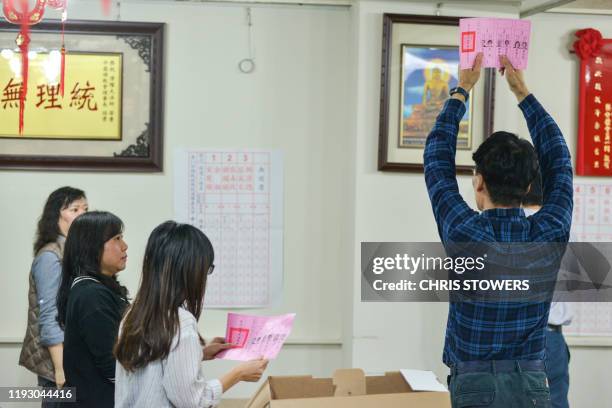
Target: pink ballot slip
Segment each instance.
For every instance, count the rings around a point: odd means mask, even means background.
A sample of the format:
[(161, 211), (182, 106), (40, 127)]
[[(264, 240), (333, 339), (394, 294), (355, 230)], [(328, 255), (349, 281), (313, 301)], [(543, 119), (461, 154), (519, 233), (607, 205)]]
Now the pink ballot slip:
[(262, 357), (266, 359), (272, 359), (276, 358), (292, 329), (295, 313), (288, 314), (277, 316), (255, 316), (232, 313), (228, 313), (226, 333), (226, 342), (234, 344), (233, 348), (218, 353), (215, 358), (221, 359), (247, 361)]
[(499, 55), (506, 55), (515, 69), (524, 70), (527, 66), (530, 38), (531, 22), (527, 20), (492, 18), (466, 18), (460, 20), (460, 69), (472, 68), (476, 56), (479, 52), (483, 53), (482, 67), (501, 68)]

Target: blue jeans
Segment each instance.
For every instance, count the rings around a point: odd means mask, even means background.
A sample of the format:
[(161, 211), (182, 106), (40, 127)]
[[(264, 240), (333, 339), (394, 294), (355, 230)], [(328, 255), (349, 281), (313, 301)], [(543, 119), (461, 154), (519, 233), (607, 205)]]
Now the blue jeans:
[(569, 408), (568, 398), (569, 382), (569, 367), (570, 353), (562, 333), (548, 330), (545, 330), (546, 340), (546, 372), (549, 382), (551, 398), (553, 408)]
[[(528, 362), (524, 361), (478, 361), (459, 363), (451, 369), (451, 374), (448, 379), (452, 408), (510, 408), (552, 408), (543, 361)], [(537, 363), (539, 367), (533, 367)], [(505, 368), (502, 370), (502, 363)], [(529, 363), (533, 363), (530, 368)]]

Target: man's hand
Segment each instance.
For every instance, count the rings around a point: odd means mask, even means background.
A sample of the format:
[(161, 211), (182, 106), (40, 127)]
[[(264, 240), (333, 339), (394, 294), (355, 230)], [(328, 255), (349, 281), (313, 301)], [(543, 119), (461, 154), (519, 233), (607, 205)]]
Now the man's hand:
[(211, 360), (220, 352), (224, 350), (232, 348), (233, 344), (225, 342), (225, 338), (219, 337), (215, 337), (212, 341), (203, 348), (203, 360)]
[(500, 69), (500, 73), (503, 77), (504, 72), (508, 83), (511, 90), (515, 95), (519, 103), (526, 97), (530, 94), (525, 84), (523, 76), (523, 72), (514, 68), (507, 57), (504, 55), (500, 55), (500, 61), (503, 66), (504, 67)]
[(477, 82), (480, 76), (482, 63), (483, 55), (482, 53), (478, 53), (474, 61), (473, 68), (460, 70), (459, 75), (459, 81), (458, 86), (464, 89), (469, 92), (474, 86)]

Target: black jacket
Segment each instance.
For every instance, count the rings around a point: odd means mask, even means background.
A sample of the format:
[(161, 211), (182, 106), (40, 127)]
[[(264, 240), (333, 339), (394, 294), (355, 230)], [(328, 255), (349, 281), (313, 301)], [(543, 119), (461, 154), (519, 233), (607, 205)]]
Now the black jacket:
[(64, 349), (63, 360), (67, 386), (76, 388), (77, 406), (91, 408), (114, 407), (114, 382), (116, 361), (112, 352), (117, 336), (119, 325), (128, 302), (107, 287), (92, 278), (81, 277), (76, 279), (70, 291), (66, 312)]

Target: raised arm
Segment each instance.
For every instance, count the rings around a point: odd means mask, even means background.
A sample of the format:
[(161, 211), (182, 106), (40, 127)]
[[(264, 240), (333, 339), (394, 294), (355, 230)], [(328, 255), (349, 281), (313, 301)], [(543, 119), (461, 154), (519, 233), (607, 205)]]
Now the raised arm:
[[(466, 111), (464, 96), (456, 92), (445, 104), (437, 119), (435, 124), (427, 139), (424, 154), (424, 166), (425, 180), (441, 240), (446, 243), (453, 228), (475, 213), (467, 204), (460, 195), (456, 178), (455, 158), (457, 137), (459, 130), (459, 124)], [(473, 69), (460, 70), (459, 87), (469, 92), (479, 79), (483, 54), (479, 54), (476, 58)]]
[(509, 86), (517, 98), (520, 108), (524, 114), (539, 162), (542, 176), (543, 198), (543, 208), (534, 216), (541, 219), (553, 223), (563, 231), (563, 237), (549, 237), (550, 241), (559, 238), (564, 241), (568, 239), (571, 226), (573, 203), (573, 174), (570, 153), (561, 131), (554, 120), (546, 111), (533, 95), (528, 91), (523, 78), (522, 72), (514, 69), (506, 57), (502, 55), (502, 62)]

